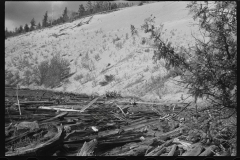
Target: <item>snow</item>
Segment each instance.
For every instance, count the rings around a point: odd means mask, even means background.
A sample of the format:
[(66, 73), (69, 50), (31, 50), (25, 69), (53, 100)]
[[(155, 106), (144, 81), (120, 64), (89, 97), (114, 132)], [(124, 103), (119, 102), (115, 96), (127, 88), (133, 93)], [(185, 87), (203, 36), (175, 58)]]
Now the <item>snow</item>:
[[(18, 69), (11, 64), (15, 56), (16, 62), (20, 59), (17, 57), (26, 55), (25, 59), (32, 63), (32, 66), (35, 66), (46, 59), (50, 59), (54, 54), (59, 53), (62, 57), (71, 61), (71, 73), (76, 72), (73, 76), (69, 78), (70, 82), (54, 90), (89, 94), (96, 93), (103, 94), (107, 91), (121, 91), (122, 94), (129, 95), (134, 95), (142, 97), (148, 100), (160, 100), (159, 96), (155, 93), (157, 88), (153, 88), (152, 91), (145, 92), (146, 87), (151, 84), (151, 77), (163, 76), (166, 75), (166, 69), (160, 65), (156, 70), (152, 60), (153, 50), (146, 51), (148, 44), (140, 44), (142, 37), (148, 37), (140, 30), (144, 20), (152, 15), (156, 17), (155, 19), (156, 25), (164, 24), (165, 37), (172, 41), (174, 45), (191, 45), (195, 42), (191, 36), (191, 32), (198, 33), (198, 27), (190, 25), (196, 23), (188, 13), (186, 6), (188, 2), (175, 2), (157, 2), (140, 6), (126, 8), (113, 12), (104, 14), (94, 15), (90, 22), (79, 27), (75, 27), (78, 23), (88, 21), (90, 17), (79, 19), (73, 22), (31, 32), (5, 40), (5, 69), (16, 72)], [(170, 85), (165, 85), (165, 89), (168, 89), (168, 94), (163, 96), (161, 100), (177, 99), (187, 91), (174, 84)], [(96, 69), (90, 72), (82, 67), (82, 59), (87, 53)], [(91, 80), (83, 85), (80, 81), (74, 80), (74, 77), (81, 74), (94, 76)], [(104, 80), (104, 75), (109, 75), (114, 74), (116, 80), (105, 86), (100, 86), (98, 83)], [(136, 37), (135, 44), (131, 34), (130, 25), (134, 25), (139, 33), (139, 37)], [(26, 67), (19, 71), (22, 75), (28, 68)], [(121, 39), (113, 44), (113, 41), (117, 36)], [(101, 59), (97, 61), (94, 57), (98, 54)], [(108, 63), (110, 63), (109, 69), (102, 73), (101, 72), (107, 68)], [(122, 43), (122, 48), (116, 48), (117, 43), (120, 47)], [(94, 80), (97, 84), (96, 86), (92, 85)], [(137, 80), (142, 78), (142, 81), (137, 83)], [(59, 35), (57, 38), (52, 35)], [(170, 32), (174, 30), (174, 35)], [(125, 38), (128, 33), (128, 39)], [(131, 87), (129, 84), (133, 84)]]

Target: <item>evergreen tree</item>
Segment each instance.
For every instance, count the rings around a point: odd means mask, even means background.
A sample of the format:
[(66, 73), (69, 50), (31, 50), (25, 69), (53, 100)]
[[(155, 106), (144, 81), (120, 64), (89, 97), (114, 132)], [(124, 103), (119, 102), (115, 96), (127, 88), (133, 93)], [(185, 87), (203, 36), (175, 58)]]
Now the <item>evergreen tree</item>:
[(21, 24), (19, 28), (19, 33), (22, 33), (23, 32), (23, 28)]
[(223, 107), (237, 110), (237, 3), (234, 1), (213, 1), (210, 5), (208, 1), (192, 1), (187, 7), (193, 15), (193, 19), (198, 21), (199, 30), (201, 31), (203, 38), (193, 37), (196, 41), (195, 46), (186, 48), (182, 46), (181, 50), (176, 49), (171, 42), (165, 40), (153, 24), (155, 18), (149, 18), (142, 27), (146, 33), (151, 33), (150, 39), (154, 40), (156, 48), (153, 58), (155, 62), (164, 58), (165, 64), (166, 69), (175, 68), (180, 71), (180, 78), (179, 83), (188, 89), (188, 93), (194, 97), (196, 104), (197, 98), (204, 98), (215, 108), (223, 109)]
[(43, 19), (42, 24), (42, 26), (43, 28), (48, 26), (48, 12), (46, 10), (46, 12)]
[(37, 26), (37, 29), (40, 29), (41, 27), (40, 21)]
[(15, 27), (15, 30), (14, 35), (18, 34), (19, 31), (17, 27)]
[(66, 6), (65, 8), (62, 16), (63, 18), (63, 22), (67, 22), (69, 19), (68, 14), (67, 16), (68, 11)]
[(111, 6), (112, 11), (113, 9), (117, 9), (117, 4), (116, 3), (112, 3)]
[(24, 28), (24, 31), (27, 32), (29, 31), (29, 27), (27, 23)]
[(91, 14), (93, 11), (93, 6), (90, 0), (89, 2), (88, 0), (87, 5), (87, 11)]
[(82, 3), (80, 6), (79, 4), (79, 10), (78, 11), (79, 17), (83, 16), (85, 12), (85, 9)]
[(34, 27), (36, 26), (34, 18), (33, 18), (30, 23), (31, 23), (30, 31), (31, 29), (31, 31), (35, 29)]

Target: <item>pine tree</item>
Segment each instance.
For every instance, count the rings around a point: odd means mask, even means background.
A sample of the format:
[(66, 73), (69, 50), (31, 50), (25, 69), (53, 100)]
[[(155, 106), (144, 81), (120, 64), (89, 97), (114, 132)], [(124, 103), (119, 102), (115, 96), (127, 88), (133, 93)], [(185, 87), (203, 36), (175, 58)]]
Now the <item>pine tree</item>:
[(23, 32), (23, 28), (21, 24), (19, 28), (19, 33), (22, 33)]
[(47, 23), (48, 19), (48, 12), (46, 10), (46, 12), (43, 19), (42, 24), (42, 26), (43, 28), (48, 26), (48, 21)]
[(90, 0), (89, 2), (88, 0), (87, 5), (87, 11), (90, 13), (94, 12), (93, 11), (93, 6)]
[(116, 3), (112, 3), (111, 6), (112, 11), (113, 9), (117, 9), (117, 4)]
[(31, 23), (30, 31), (31, 29), (31, 31), (35, 29), (34, 27), (36, 26), (34, 18), (33, 18), (30, 23)]
[(40, 21), (37, 26), (37, 29), (40, 29), (41, 27)]
[(66, 6), (65, 8), (62, 16), (63, 18), (63, 22), (67, 22), (69, 19), (68, 14), (67, 16), (68, 11)]
[(27, 23), (24, 28), (24, 31), (27, 32), (29, 31), (29, 27)]
[(78, 11), (79, 17), (83, 16), (85, 12), (85, 9), (82, 3), (80, 6), (79, 4), (79, 10)]
[(14, 33), (15, 35), (18, 34), (19, 31), (17, 27), (15, 27), (15, 32)]

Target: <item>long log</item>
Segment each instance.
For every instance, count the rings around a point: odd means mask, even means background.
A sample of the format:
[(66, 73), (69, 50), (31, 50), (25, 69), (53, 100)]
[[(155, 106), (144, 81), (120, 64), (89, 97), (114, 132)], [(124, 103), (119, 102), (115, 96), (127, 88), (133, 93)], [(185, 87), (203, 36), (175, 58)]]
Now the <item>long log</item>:
[(39, 104), (53, 104), (56, 102), (52, 101), (28, 101), (24, 102), (19, 102), (20, 105), (26, 105)]
[(59, 111), (72, 112), (80, 112), (80, 110), (71, 109), (67, 109), (54, 107), (55, 108), (51, 107), (40, 106), (39, 109), (44, 109), (55, 110)]
[(85, 110), (91, 106), (100, 98), (102, 97), (98, 97), (94, 99), (89, 103), (89, 104), (81, 109), (80, 112), (84, 112)]
[(55, 152), (51, 150), (54, 146), (59, 145), (62, 141), (64, 137), (65, 132), (63, 131), (63, 127), (61, 126), (56, 128), (58, 129), (58, 131), (56, 135), (54, 137), (47, 141), (36, 145), (32, 144), (28, 145), (30, 146), (18, 148), (14, 151), (9, 151), (5, 153), (5, 156), (37, 156), (48, 155), (52, 155), (52, 152)]
[(28, 131), (18, 136), (16, 136), (5, 139), (5, 145), (10, 145), (8, 144), (13, 143), (23, 138), (33, 135), (42, 131), (44, 129), (37, 129), (33, 131)]
[(52, 121), (57, 119), (61, 119), (62, 118), (68, 114), (68, 112), (63, 112), (61, 113), (56, 116), (49, 119), (47, 119), (40, 122), (42, 123)]

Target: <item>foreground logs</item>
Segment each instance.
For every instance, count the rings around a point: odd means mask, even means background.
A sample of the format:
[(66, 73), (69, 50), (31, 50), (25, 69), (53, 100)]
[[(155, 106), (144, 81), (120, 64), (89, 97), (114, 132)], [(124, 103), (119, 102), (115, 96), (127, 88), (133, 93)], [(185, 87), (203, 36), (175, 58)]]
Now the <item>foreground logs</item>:
[[(49, 94), (44, 94), (44, 98), (36, 100), (20, 101), (23, 106), (21, 110), (23, 114), (19, 115), (18, 110), (14, 110), (14, 103), (8, 103), (5, 112), (5, 119), (7, 120), (5, 126), (5, 156), (33, 156), (55, 155), (100, 156), (204, 156), (229, 155), (229, 150), (221, 146), (225, 144), (228, 140), (216, 140), (216, 136), (209, 136), (209, 132), (200, 128), (195, 129), (187, 123), (193, 123), (191, 119), (182, 123), (179, 120), (188, 116), (187, 109), (189, 104), (179, 104), (183, 108), (175, 115), (167, 114), (162, 108), (169, 104), (165, 103), (155, 103), (158, 107), (148, 106), (154, 104), (150, 102), (143, 102), (135, 104), (127, 103), (127, 100), (107, 100), (102, 97), (97, 97), (93, 98), (71, 95), (68, 102), (58, 104), (51, 99), (47, 101)], [(25, 97), (29, 96), (26, 91), (23, 91)], [(12, 92), (8, 92), (8, 100), (10, 93)], [(186, 111), (186, 114), (180, 113)]]

